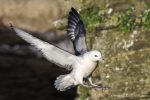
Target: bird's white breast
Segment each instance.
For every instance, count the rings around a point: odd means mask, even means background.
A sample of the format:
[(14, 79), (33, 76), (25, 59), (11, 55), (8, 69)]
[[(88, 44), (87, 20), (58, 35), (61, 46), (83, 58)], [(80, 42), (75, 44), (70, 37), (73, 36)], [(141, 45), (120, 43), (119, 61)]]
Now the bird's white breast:
[(73, 71), (75, 78), (84, 78), (88, 76), (92, 73), (96, 66), (96, 62), (93, 61), (89, 59), (82, 59), (78, 60), (78, 64), (77, 62), (75, 69)]
[(93, 69), (94, 70), (96, 66), (96, 62), (90, 61), (85, 61), (85, 63), (81, 66), (81, 70), (82, 70), (84, 75), (82, 76), (85, 77), (86, 77), (90, 75), (91, 73), (92, 71), (93, 73)]

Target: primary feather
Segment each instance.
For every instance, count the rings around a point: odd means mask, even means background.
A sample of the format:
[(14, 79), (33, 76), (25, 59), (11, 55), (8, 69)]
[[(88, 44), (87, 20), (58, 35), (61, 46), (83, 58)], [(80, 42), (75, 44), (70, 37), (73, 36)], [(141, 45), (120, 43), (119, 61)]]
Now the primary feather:
[[(97, 62), (102, 60), (101, 53), (98, 51), (89, 51), (87, 50), (86, 39), (86, 33), (83, 22), (80, 17), (80, 16), (77, 11), (73, 8), (71, 8), (68, 19), (68, 26), (67, 33), (69, 38), (72, 42), (74, 47), (75, 53), (75, 55), (74, 55), (48, 43), (41, 40), (15, 27), (11, 26), (13, 29), (17, 34), (19, 36), (23, 39), (25, 40), (32, 45), (33, 45), (39, 50), (43, 53), (44, 57), (48, 59), (49, 61), (54, 63), (59, 66), (64, 68), (69, 69), (71, 68), (73, 70), (68, 74), (64, 75), (60, 75), (55, 82), (55, 88), (56, 86), (57, 90), (64, 91), (73, 87), (80, 84), (84, 86), (88, 86), (86, 85), (85, 85), (83, 80), (84, 78), (88, 78), (92, 74), (96, 67), (97, 63)], [(90, 80), (91, 85), (94, 86), (98, 86), (93, 84)]]
[(69, 69), (71, 68), (73, 63), (76, 58), (77, 57), (65, 51), (50, 44), (39, 39), (35, 37), (34, 37), (28, 33), (21, 30), (15, 27), (12, 27), (12, 28), (17, 34), (19, 36), (26, 41), (32, 45), (33, 45), (39, 50), (42, 52), (45, 58), (59, 66), (64, 68)]
[(73, 8), (71, 8), (71, 11), (69, 13), (68, 20), (68, 24), (67, 33), (69, 38), (73, 43), (74, 48), (76, 56), (77, 55), (81, 55), (85, 53), (86, 52), (87, 52), (86, 37), (86, 32), (83, 21), (82, 21), (80, 16), (78, 12)]

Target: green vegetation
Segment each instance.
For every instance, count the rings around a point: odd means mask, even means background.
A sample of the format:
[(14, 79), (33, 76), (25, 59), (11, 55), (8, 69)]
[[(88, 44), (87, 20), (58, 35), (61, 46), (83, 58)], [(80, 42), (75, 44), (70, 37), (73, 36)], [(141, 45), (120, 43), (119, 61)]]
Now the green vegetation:
[[(92, 49), (96, 49), (101, 51), (106, 61), (102, 64), (100, 64), (100, 72), (98, 68), (94, 73), (94, 81), (107, 85), (111, 86), (111, 89), (105, 91), (94, 89), (90, 89), (82, 87), (78, 89), (80, 95), (78, 99), (81, 100), (89, 99), (96, 100), (138, 100), (150, 100), (150, 89), (149, 91), (150, 85), (150, 43), (150, 7), (148, 6), (139, 13), (137, 15), (137, 8), (135, 4), (137, 0), (132, 0), (130, 7), (120, 8), (121, 10), (115, 10), (110, 14), (107, 13), (110, 8), (105, 8), (107, 6), (102, 6), (103, 8), (97, 6), (92, 6), (82, 9), (80, 13), (84, 21), (87, 28), (87, 32), (88, 43)], [(129, 3), (131, 2), (127, 2), (127, 4)], [(101, 76), (101, 81), (100, 79)]]
[(150, 9), (146, 9), (148, 10), (145, 10), (142, 16), (142, 20), (143, 20), (144, 27), (149, 28), (150, 28)]
[[(88, 47), (91, 49), (100, 50), (105, 60), (104, 64), (99, 64), (99, 66), (93, 74), (94, 83), (98, 83), (112, 87), (110, 90), (102, 90), (87, 88), (79, 86), (78, 91), (79, 97), (76, 99), (83, 100), (150, 100), (150, 0), (63, 0), (65, 1), (60, 0), (52, 2), (52, 0), (0, 0), (1, 6), (0, 12), (0, 16), (1, 22), (5, 24), (11, 21), (17, 26), (28, 30), (44, 32), (50, 29), (48, 28), (55, 29), (66, 30), (68, 13), (71, 7), (74, 7), (79, 10), (82, 18), (85, 24), (87, 32), (87, 37)], [(63, 18), (59, 20), (59, 18)]]
[(81, 11), (81, 15), (84, 20), (84, 22), (88, 30), (89, 32), (90, 30), (90, 32), (95, 30), (95, 27), (99, 26), (104, 20), (104, 16), (100, 15), (99, 11), (100, 11), (98, 7), (90, 7), (92, 8), (88, 8)]
[(127, 32), (132, 30), (135, 29), (136, 24), (135, 20), (136, 22), (136, 17), (134, 13), (134, 8), (132, 7), (133, 8), (129, 8), (127, 11), (120, 14), (118, 19), (119, 23), (119, 26), (120, 30)]
[(123, 32), (128, 32), (133, 31), (136, 27), (140, 27), (149, 28), (150, 26), (150, 8), (147, 9), (142, 13), (138, 16), (135, 15), (135, 8), (133, 7), (128, 8), (127, 10), (123, 12), (119, 12), (119, 13), (117, 12), (112, 14), (111, 16), (103, 14), (102, 13), (99, 7), (90, 7), (92, 8), (88, 8), (81, 11), (81, 15), (88, 30), (86, 31), (90, 32), (94, 32), (96, 27), (98, 27), (102, 25), (109, 26), (106, 24), (111, 24), (111, 22), (114, 23), (116, 23), (114, 24), (119, 26), (117, 28)]
[(100, 15), (99, 10), (99, 8), (97, 7), (90, 7), (92, 8), (88, 8), (81, 11), (81, 15), (86, 27), (87, 31), (87, 38), (88, 46), (91, 47), (90, 45), (91, 39), (90, 41), (91, 37), (93, 37), (94, 34), (93, 34), (95, 30), (95, 27), (100, 26), (100, 24), (104, 21), (104, 17)]
[(89, 98), (90, 93), (89, 95), (89, 89), (85, 87), (79, 87), (78, 92), (79, 90), (80, 98), (81, 100), (85, 100), (88, 96)]

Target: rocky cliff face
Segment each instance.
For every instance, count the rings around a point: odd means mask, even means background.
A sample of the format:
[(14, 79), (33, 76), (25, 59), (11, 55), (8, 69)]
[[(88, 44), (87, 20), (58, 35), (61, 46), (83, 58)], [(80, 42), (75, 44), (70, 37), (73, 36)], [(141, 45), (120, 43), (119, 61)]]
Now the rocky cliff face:
[[(78, 91), (80, 95), (79, 100), (89, 99), (92, 100), (129, 100), (133, 100), (150, 99), (150, 89), (149, 91), (150, 85), (150, 47), (150, 29), (149, 31), (150, 25), (150, 18), (147, 17), (150, 16), (150, 7), (145, 5), (149, 4), (145, 1), (137, 1), (133, 2), (120, 0), (115, 2), (111, 1), (105, 4), (109, 4), (108, 8), (103, 8), (95, 3), (92, 7), (82, 11), (82, 15), (85, 20), (89, 33), (91, 39), (89, 43), (92, 49), (96, 49), (101, 51), (105, 60), (104, 63), (99, 64), (99, 68), (95, 71), (93, 75), (95, 83), (100, 84), (107, 85), (112, 88), (107, 90), (95, 89), (88, 89), (83, 87), (79, 87)], [(92, 15), (94, 17), (92, 20)], [(93, 33), (91, 36), (91, 31)], [(90, 15), (90, 19), (88, 18)]]
[[(12, 31), (8, 29), (7, 25), (11, 20), (15, 25), (25, 29), (32, 33), (34, 35), (47, 41), (53, 42), (47, 37), (51, 37), (47, 31), (51, 31), (56, 32), (56, 28), (58, 29), (65, 30), (66, 24), (67, 13), (72, 6), (76, 8), (80, 11), (81, 16), (87, 28), (87, 37), (88, 47), (91, 49), (96, 49), (101, 51), (103, 56), (105, 60), (104, 63), (100, 63), (98, 67), (93, 74), (94, 82), (98, 84), (108, 85), (112, 89), (106, 90), (86, 88), (79, 86), (77, 92), (79, 96), (75, 99), (83, 100), (87, 99), (94, 100), (130, 100), (138, 100), (145, 99), (149, 100), (150, 96), (150, 50), (150, 4), (149, 0), (88, 0), (75, 0), (73, 1), (69, 0), (65, 1), (41, 0), (28, 0), (24, 1), (14, 0), (0, 0), (1, 7), (0, 12), (1, 27), (0, 28), (0, 61), (1, 59), (0, 66), (0, 99), (3, 100), (21, 99), (24, 100), (44, 99), (45, 100), (54, 98), (57, 100), (68, 99), (70, 100), (76, 97), (76, 89), (68, 91), (64, 93), (56, 91), (53, 86), (53, 82), (58, 75), (61, 74), (67, 73), (65, 70), (57, 68), (56, 66), (44, 60), (34, 49), (29, 46), (22, 40), (17, 37)], [(64, 35), (63, 39), (66, 37)]]
[(124, 33), (112, 30), (108, 31), (102, 31), (98, 34), (102, 34), (100, 36), (96, 36), (94, 40), (93, 50), (94, 49), (99, 49), (103, 54), (105, 60), (105, 64), (100, 64), (98, 69), (95, 72), (93, 76), (95, 77), (95, 81), (96, 81), (104, 85), (108, 85), (112, 88), (109, 90), (104, 90), (104, 91), (96, 89), (91, 89), (89, 93), (90, 93), (92, 100), (99, 100), (100, 98), (113, 100), (111, 99), (113, 98), (114, 100), (119, 99), (136, 99), (149, 98), (149, 92), (150, 84), (149, 86), (150, 80), (150, 68), (150, 61), (149, 63), (150, 57), (149, 58), (150, 53), (150, 49), (149, 47), (150, 45), (148, 41), (150, 41), (149, 34), (150, 31), (142, 31), (142, 29), (139, 29), (139, 30), (131, 32), (126, 32)]

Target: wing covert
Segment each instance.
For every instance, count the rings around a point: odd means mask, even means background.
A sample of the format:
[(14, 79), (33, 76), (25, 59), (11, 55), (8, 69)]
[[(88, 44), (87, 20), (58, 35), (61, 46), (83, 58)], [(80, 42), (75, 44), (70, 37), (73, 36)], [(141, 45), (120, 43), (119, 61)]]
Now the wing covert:
[(69, 70), (71, 68), (72, 70), (72, 65), (74, 61), (76, 58), (77, 57), (61, 49), (50, 44), (39, 39), (35, 37), (34, 37), (28, 33), (25, 32), (17, 28), (12, 26), (12, 28), (17, 34), (19, 36), (26, 41), (32, 45), (34, 45), (37, 49), (41, 51), (46, 59), (53, 63), (54, 63), (59, 66), (65, 68)]

